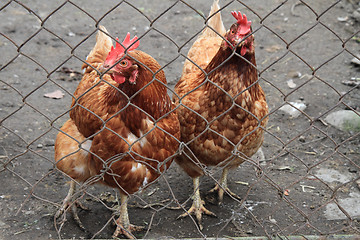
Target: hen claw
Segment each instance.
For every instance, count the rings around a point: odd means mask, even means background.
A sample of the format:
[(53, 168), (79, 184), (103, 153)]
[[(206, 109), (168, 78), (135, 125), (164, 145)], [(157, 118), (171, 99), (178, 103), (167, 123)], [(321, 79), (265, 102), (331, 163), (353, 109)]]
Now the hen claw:
[(120, 192), (120, 198), (121, 202), (119, 210), (120, 215), (118, 219), (116, 221), (115, 219), (116, 229), (113, 235), (113, 238), (118, 238), (119, 235), (123, 235), (128, 238), (130, 239), (134, 239), (135, 237), (132, 233), (132, 232), (141, 231), (145, 229), (145, 227), (133, 225), (131, 224), (130, 223), (128, 215), (127, 203), (128, 199), (128, 195), (124, 194), (125, 193)]
[(199, 206), (195, 206), (198, 204), (194, 203), (193, 204), (189, 210), (183, 214), (179, 215), (177, 218), (178, 219), (183, 218), (192, 214), (194, 214), (195, 215), (198, 222), (198, 224), (201, 231), (203, 228), (202, 224), (201, 223), (202, 218), (202, 214), (205, 214), (213, 217), (217, 217), (216, 214), (215, 214), (204, 207), (204, 201), (200, 200), (201, 202)]
[(145, 230), (145, 227), (141, 226), (137, 226), (132, 224), (130, 224), (126, 229), (122, 224), (116, 223), (117, 226), (115, 231), (112, 237), (116, 239), (121, 235), (123, 235), (129, 239), (135, 239), (135, 238), (132, 234), (132, 232), (142, 231)]
[(241, 198), (230, 190), (227, 186), (227, 177), (229, 169), (228, 167), (225, 167), (223, 170), (221, 178), (219, 182), (220, 183), (217, 183), (215, 187), (209, 191), (210, 193), (213, 192), (218, 191), (218, 204), (220, 205), (222, 203), (225, 190), (230, 196), (231, 196), (237, 199), (241, 200)]
[(55, 213), (55, 219), (57, 219), (61, 217), (59, 216), (63, 216), (61, 221), (58, 223), (62, 226), (65, 223), (66, 219), (66, 215), (67, 211), (71, 211), (73, 218), (78, 225), (82, 230), (86, 231), (86, 230), (79, 217), (77, 212), (77, 208), (81, 208), (83, 210), (89, 210), (89, 208), (85, 207), (81, 202), (77, 200), (73, 200), (75, 190), (75, 186), (76, 186), (74, 181), (73, 180), (70, 184), (70, 188), (68, 194), (63, 201), (63, 203), (59, 210)]
[(72, 202), (69, 201), (65, 202), (64, 200), (64, 203), (60, 209), (56, 212), (55, 217), (56, 219), (60, 218), (61, 215), (63, 215), (62, 219), (60, 223), (61, 224), (63, 224), (66, 220), (66, 212), (69, 211), (70, 211), (73, 217), (73, 218), (77, 224), (82, 230), (86, 230), (80, 219), (78, 215), (77, 209), (80, 208), (80, 209), (88, 211), (90, 209), (86, 207), (83, 204), (78, 201)]
[(218, 192), (218, 204), (220, 205), (223, 201), (224, 192), (225, 192), (231, 196), (239, 200), (241, 200), (241, 197), (234, 193), (227, 187), (223, 188), (218, 185), (220, 184), (216, 184), (214, 188), (209, 191), (209, 193), (212, 193), (216, 191)]

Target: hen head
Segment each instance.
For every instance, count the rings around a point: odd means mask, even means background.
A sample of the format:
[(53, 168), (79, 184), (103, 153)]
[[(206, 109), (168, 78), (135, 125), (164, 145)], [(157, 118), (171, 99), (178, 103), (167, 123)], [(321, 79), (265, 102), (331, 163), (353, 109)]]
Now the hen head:
[(127, 80), (131, 84), (135, 84), (138, 76), (138, 63), (132, 58), (125, 54), (125, 49), (127, 53), (135, 49), (139, 46), (139, 41), (136, 36), (130, 40), (130, 33), (128, 33), (125, 38), (121, 45), (116, 37), (117, 42), (115, 47), (116, 48), (112, 47), (101, 69), (99, 69), (103, 72), (107, 71), (110, 75), (114, 81), (120, 84), (124, 83)]
[(225, 37), (227, 40), (231, 45), (229, 45), (226, 41), (225, 45), (226, 47), (230, 47), (232, 49), (235, 47), (240, 49), (240, 53), (243, 57), (247, 52), (252, 51), (253, 51), (253, 42), (254, 38), (253, 35), (247, 36), (252, 33), (251, 32), (251, 21), (248, 21), (246, 15), (244, 14), (242, 15), (240, 11), (238, 12), (233, 11), (232, 14), (237, 20), (237, 22), (233, 24), (228, 32), (226, 33)]

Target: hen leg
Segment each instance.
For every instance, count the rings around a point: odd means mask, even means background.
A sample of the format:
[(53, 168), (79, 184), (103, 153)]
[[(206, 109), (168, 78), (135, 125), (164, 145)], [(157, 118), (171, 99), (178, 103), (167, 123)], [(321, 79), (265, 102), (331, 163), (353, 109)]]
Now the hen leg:
[(116, 222), (117, 227), (113, 235), (114, 239), (115, 238), (122, 234), (128, 238), (130, 239), (134, 239), (135, 238), (132, 233), (134, 231), (140, 231), (145, 229), (141, 226), (137, 226), (130, 224), (128, 213), (127, 205), (128, 197), (126, 194), (120, 193), (121, 201), (120, 211), (120, 215)]
[(75, 181), (71, 181), (70, 183), (70, 187), (69, 191), (67, 195), (63, 201), (63, 203), (60, 209), (56, 212), (55, 217), (56, 219), (63, 215), (62, 219), (60, 223), (61, 224), (63, 224), (66, 220), (66, 213), (69, 209), (70, 210), (72, 214), (75, 221), (81, 229), (85, 230), (85, 228), (82, 223), (77, 213), (77, 207), (79, 207), (84, 210), (88, 210), (89, 209), (85, 207), (77, 200), (74, 201), (73, 197), (76, 189), (76, 185)]
[(195, 215), (199, 225), (200, 230), (204, 229), (201, 223), (202, 216), (203, 212), (204, 214), (216, 217), (216, 215), (212, 212), (208, 210), (204, 207), (204, 202), (201, 198), (199, 189), (200, 183), (200, 177), (195, 177), (194, 179), (193, 177), (194, 190), (193, 203), (191, 207), (186, 213), (182, 214), (177, 218), (180, 218), (185, 217), (191, 214), (193, 214)]
[(212, 192), (217, 191), (218, 193), (218, 197), (219, 205), (222, 203), (225, 190), (226, 190), (227, 193), (233, 197), (238, 199), (242, 199), (240, 197), (231, 191), (230, 190), (227, 185), (227, 177), (229, 169), (227, 167), (223, 169), (222, 175), (220, 181), (220, 187), (219, 184), (215, 184), (217, 185), (211, 190), (208, 192)]

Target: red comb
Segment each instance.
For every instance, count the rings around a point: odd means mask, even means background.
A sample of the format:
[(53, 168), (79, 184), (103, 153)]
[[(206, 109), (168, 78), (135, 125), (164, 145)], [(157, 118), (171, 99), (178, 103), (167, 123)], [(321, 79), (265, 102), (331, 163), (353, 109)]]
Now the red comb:
[(240, 34), (246, 35), (244, 34), (246, 34), (250, 31), (251, 21), (248, 21), (246, 16), (244, 13), (243, 16), (239, 10), (239, 12), (233, 11), (230, 13), (237, 19), (237, 23), (241, 26), (240, 30)]
[(134, 38), (130, 40), (130, 33), (128, 32), (123, 42), (122, 41), (122, 45), (118, 42), (119, 40), (120, 39), (116, 38), (116, 44), (115, 48), (112, 46), (110, 51), (106, 59), (106, 60), (115, 59), (120, 54), (125, 52), (125, 50), (126, 48), (128, 52), (129, 51), (136, 49), (139, 45), (138, 37), (136, 35)]

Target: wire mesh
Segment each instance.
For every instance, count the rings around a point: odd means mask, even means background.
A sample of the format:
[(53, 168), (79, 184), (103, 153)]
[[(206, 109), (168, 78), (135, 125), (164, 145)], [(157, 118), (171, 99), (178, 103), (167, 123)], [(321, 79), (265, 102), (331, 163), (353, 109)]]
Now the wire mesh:
[[(137, 238), (204, 238), (264, 237), (271, 239), (280, 236), (287, 239), (294, 235), (307, 235), (360, 234), (360, 180), (359, 49), (359, 1), (342, 0), (314, 1), (228, 1), (222, 0), (219, 5), (226, 30), (235, 22), (229, 11), (244, 12), (252, 22), (259, 82), (265, 92), (269, 111), (262, 150), (229, 173), (228, 186), (240, 199), (225, 195), (223, 204), (218, 205), (216, 194), (207, 193), (219, 180), (224, 166), (201, 166), (205, 175), (200, 180), (200, 191), (206, 207), (218, 217), (203, 216), (201, 230), (194, 216), (178, 219), (178, 215), (185, 213), (192, 203), (194, 194), (191, 178), (174, 162), (164, 171), (164, 165), (159, 163), (156, 168), (160, 176), (153, 184), (131, 195), (128, 204), (130, 223), (145, 226), (145, 230), (133, 234)], [(115, 230), (114, 224), (119, 211), (120, 199), (118, 190), (97, 184), (110, 169), (109, 160), (101, 160), (105, 166), (101, 173), (82, 182), (76, 181), (75, 199), (87, 206), (91, 211), (79, 211), (79, 217), (85, 229), (81, 229), (69, 214), (56, 219), (54, 217), (67, 193), (70, 177), (57, 169), (54, 159), (55, 138), (61, 127), (69, 118), (71, 101), (79, 101), (74, 93), (82, 77), (81, 67), (95, 43), (95, 37), (101, 24), (106, 27), (113, 42), (124, 37), (128, 32), (139, 37), (141, 50), (149, 54), (160, 63), (161, 69), (153, 74), (151, 82), (160, 82), (156, 75), (162, 70), (166, 73), (168, 94), (177, 96), (173, 88), (180, 78), (188, 51), (206, 25), (212, 1), (91, 1), (52, 1), (46, 4), (41, 1), (12, 1), (0, 2), (1, 29), (0, 46), (2, 56), (0, 60), (0, 177), (2, 184), (0, 191), (0, 237), (20, 239), (29, 238), (110, 238)], [(149, 118), (154, 124), (154, 129), (167, 132), (157, 125), (159, 121), (131, 101), (133, 97), (128, 98), (127, 105), (113, 116), (121, 115), (126, 108), (132, 107)], [(129, 144), (130, 151), (118, 153), (112, 160), (118, 160), (128, 156), (144, 163), (150, 159), (138, 155), (130, 148), (141, 143), (141, 139)], [(189, 142), (180, 141), (175, 154), (192, 155)], [(98, 132), (113, 131), (107, 124), (112, 120), (99, 119), (104, 127)], [(212, 122), (204, 118), (206, 128), (229, 142), (226, 137), (210, 129)], [(97, 156), (84, 146), (89, 138), (79, 143), (81, 150)], [(236, 148), (236, 142), (231, 156), (244, 157)], [(219, 86), (220, 90), (234, 101), (235, 97)], [(219, 113), (215, 120), (228, 113), (229, 109)], [(117, 137), (125, 141), (124, 137), (114, 132)], [(100, 83), (110, 84), (101, 77)], [(188, 95), (197, 89), (189, 89)], [(171, 110), (162, 117), (171, 115)], [(87, 91), (97, 90), (94, 86)], [(335, 125), (342, 121), (344, 125)]]

